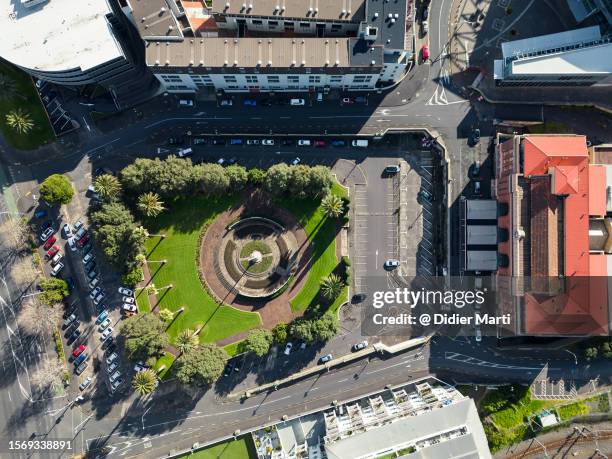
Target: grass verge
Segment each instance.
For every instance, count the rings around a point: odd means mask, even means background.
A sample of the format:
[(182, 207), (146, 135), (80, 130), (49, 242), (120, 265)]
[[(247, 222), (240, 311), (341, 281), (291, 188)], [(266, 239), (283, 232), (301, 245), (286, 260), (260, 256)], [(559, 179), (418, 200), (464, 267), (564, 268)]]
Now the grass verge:
[(168, 352), (167, 351), (164, 355), (157, 359), (156, 364), (155, 362), (154, 370), (157, 372), (160, 368), (165, 367), (162, 371), (158, 373), (160, 379), (164, 380), (168, 378), (171, 374), (171, 368), (173, 363), (175, 359), (174, 355)]
[(200, 450), (192, 454), (187, 454), (183, 456), (179, 458), (200, 459), (256, 459), (257, 455), (252, 440), (248, 435), (235, 440), (222, 443)]
[(152, 282), (159, 288), (172, 284), (173, 288), (159, 292), (157, 309), (167, 308), (174, 312), (185, 306), (184, 312), (178, 315), (168, 328), (167, 333), (173, 342), (179, 332), (187, 328), (196, 330), (204, 324), (204, 328), (199, 335), (201, 342), (213, 342), (259, 326), (261, 322), (258, 314), (241, 311), (229, 306), (217, 303), (203, 287), (198, 276), (198, 263), (196, 259), (202, 228), (213, 221), (219, 214), (235, 204), (236, 197), (226, 197), (215, 199), (200, 197), (193, 197), (188, 200), (179, 200), (172, 203), (169, 210), (155, 219), (147, 228), (151, 234), (166, 234), (163, 240), (153, 237), (146, 242), (147, 257), (152, 260), (168, 260), (163, 266), (156, 264), (151, 269)]

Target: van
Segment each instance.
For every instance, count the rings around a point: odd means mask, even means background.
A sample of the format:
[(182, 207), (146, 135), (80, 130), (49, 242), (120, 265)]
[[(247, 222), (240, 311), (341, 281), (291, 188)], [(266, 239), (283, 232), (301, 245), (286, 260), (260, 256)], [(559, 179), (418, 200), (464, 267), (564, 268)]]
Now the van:
[(305, 100), (300, 98), (299, 99), (295, 98), (297, 99), (291, 99), (290, 101), (290, 105), (295, 106), (301, 106), (305, 105)]
[(319, 93), (321, 92), (317, 93), (316, 100), (318, 102), (323, 102), (323, 93)]
[(353, 147), (366, 148), (367, 148), (369, 144), (368, 140), (358, 139), (354, 139), (356, 140), (352, 140), (351, 144)]
[(194, 105), (194, 100), (182, 99), (180, 100), (179, 101), (179, 106), (182, 107), (193, 107)]
[(311, 141), (307, 139), (301, 139), (300, 141), (299, 139), (297, 145), (300, 146), (309, 146), (311, 145)]
[(182, 158), (190, 156), (194, 153), (193, 152), (192, 148), (186, 148), (184, 149), (180, 149), (177, 153), (178, 157)]

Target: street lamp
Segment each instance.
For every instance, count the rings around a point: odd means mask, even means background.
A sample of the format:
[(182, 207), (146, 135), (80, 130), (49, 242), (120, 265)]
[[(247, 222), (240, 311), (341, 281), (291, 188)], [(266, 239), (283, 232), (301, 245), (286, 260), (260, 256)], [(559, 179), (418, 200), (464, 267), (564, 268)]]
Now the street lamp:
[(578, 365), (578, 360), (576, 354), (571, 351), (567, 349), (564, 349), (564, 351), (569, 353), (570, 354), (574, 357), (575, 365)]

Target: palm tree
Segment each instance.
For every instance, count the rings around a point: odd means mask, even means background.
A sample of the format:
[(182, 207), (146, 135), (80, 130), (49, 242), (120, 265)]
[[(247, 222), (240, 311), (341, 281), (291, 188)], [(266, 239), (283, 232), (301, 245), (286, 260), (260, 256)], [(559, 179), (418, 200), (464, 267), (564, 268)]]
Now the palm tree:
[(17, 95), (17, 87), (14, 80), (8, 76), (4, 74), (0, 74), (0, 100), (9, 100)]
[(137, 205), (140, 212), (147, 217), (155, 217), (161, 213), (165, 209), (161, 200), (158, 194), (152, 192), (148, 192), (139, 196), (138, 199)]
[(343, 287), (343, 283), (339, 276), (332, 273), (327, 277), (321, 280), (320, 287), (321, 292), (324, 298), (331, 301), (338, 297)]
[(157, 385), (157, 377), (154, 371), (150, 369), (144, 369), (134, 375), (132, 382), (132, 386), (135, 391), (142, 396), (147, 395), (153, 392)]
[(7, 124), (17, 132), (21, 134), (27, 133), (29, 131), (33, 128), (34, 124), (29, 114), (20, 108), (10, 111), (6, 116), (6, 120)]
[(336, 195), (330, 193), (322, 199), (321, 206), (323, 211), (326, 216), (333, 218), (337, 218), (341, 216), (344, 211), (344, 205), (342, 199)]
[(114, 176), (110, 174), (104, 174), (97, 177), (94, 182), (94, 191), (99, 194), (102, 199), (106, 201), (115, 201), (119, 196), (121, 192), (121, 185), (118, 179)]
[(159, 311), (159, 316), (162, 321), (167, 322), (171, 321), (174, 317), (174, 313), (168, 309), (164, 308)]
[(196, 347), (199, 343), (198, 337), (193, 330), (187, 329), (179, 333), (174, 344), (181, 354), (186, 353), (190, 351)]

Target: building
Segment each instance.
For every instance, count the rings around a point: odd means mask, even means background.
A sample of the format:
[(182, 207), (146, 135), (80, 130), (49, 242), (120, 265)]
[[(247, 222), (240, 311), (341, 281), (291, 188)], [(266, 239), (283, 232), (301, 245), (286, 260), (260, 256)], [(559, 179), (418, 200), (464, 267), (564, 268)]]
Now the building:
[(414, 16), (411, 3), (404, 0), (308, 0), (260, 0), (249, 4), (232, 0), (212, 0), (210, 8), (202, 1), (129, 0), (124, 10), (144, 41), (146, 63), (168, 92), (189, 93), (200, 91), (251, 92), (325, 92), (332, 89), (351, 90), (372, 90), (398, 82), (405, 73), (413, 54), (411, 29)]
[(497, 86), (574, 86), (605, 85), (612, 84), (612, 40), (611, 36), (602, 36), (599, 25), (564, 32), (502, 43), (502, 60), (494, 60), (494, 78)]
[(495, 161), (495, 178), (492, 188), (498, 203), (498, 227), (510, 237), (498, 241), (498, 254), (499, 264), (496, 276), (498, 303), (503, 313), (510, 313), (514, 319), (510, 334), (537, 336), (572, 336), (609, 335), (612, 304), (612, 290), (608, 285), (608, 277), (612, 272), (612, 224), (610, 200), (612, 193), (612, 162), (596, 163), (600, 159), (611, 160), (610, 153), (602, 152), (596, 155), (596, 149), (589, 154), (584, 135), (516, 135), (509, 137), (498, 136)]
[(496, 200), (478, 199), (467, 199), (463, 198), (460, 207), (460, 259), (462, 272), (468, 271), (472, 273), (492, 272), (496, 271), (498, 263), (497, 244), (500, 236), (497, 224), (497, 204)]
[(144, 74), (144, 68), (132, 49), (123, 15), (114, 9), (114, 5), (104, 0), (84, 0), (77, 2), (66, 0), (39, 0), (21, 1), (3, 2), (1, 25), (4, 37), (0, 42), (0, 57), (19, 67), (34, 77), (65, 86), (80, 87), (87, 85), (102, 85), (110, 90), (118, 104), (125, 106), (138, 101), (137, 94), (150, 83)]
[(612, 25), (612, 0), (567, 0), (568, 5), (577, 22), (581, 22), (593, 16), (599, 16), (602, 18), (602, 22), (607, 22), (607, 24)]
[(340, 404), (331, 409), (316, 412), (278, 423), (252, 433), (259, 459), (295, 459), (299, 458), (318, 459), (370, 459), (394, 457), (413, 459), (438, 457), (442, 458), (472, 458), (485, 459), (491, 457), (484, 432), (473, 400), (463, 396), (455, 388), (433, 378), (426, 380), (404, 385)]

